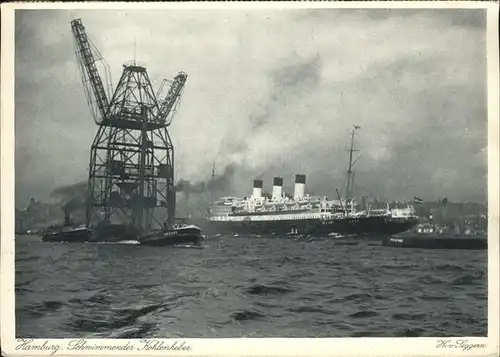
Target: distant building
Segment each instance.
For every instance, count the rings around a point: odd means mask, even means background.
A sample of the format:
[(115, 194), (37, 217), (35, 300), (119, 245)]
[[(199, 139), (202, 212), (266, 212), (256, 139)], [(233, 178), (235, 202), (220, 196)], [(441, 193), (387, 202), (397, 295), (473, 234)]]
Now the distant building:
[[(35, 197), (31, 197), (26, 208), (27, 209), (15, 209), (15, 232), (20, 234), (30, 230), (43, 228), (51, 224), (63, 221), (64, 217), (63, 213), (59, 204), (44, 203), (40, 201), (37, 201)], [(79, 211), (77, 216), (83, 216)]]

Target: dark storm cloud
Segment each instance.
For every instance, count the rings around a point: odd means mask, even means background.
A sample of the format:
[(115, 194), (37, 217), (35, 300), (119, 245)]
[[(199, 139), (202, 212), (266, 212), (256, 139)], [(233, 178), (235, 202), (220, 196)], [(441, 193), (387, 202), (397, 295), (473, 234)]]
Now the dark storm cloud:
[[(273, 85), (268, 99), (263, 108), (259, 108), (259, 112), (254, 115), (250, 115), (249, 120), (251, 124), (250, 130), (253, 131), (265, 126), (272, 118), (274, 111), (286, 101), (288, 96), (296, 91), (313, 90), (320, 79), (321, 59), (319, 55), (310, 59), (303, 60), (302, 62), (297, 63), (297, 58), (292, 58), (289, 64), (284, 63), (283, 66), (271, 72), (270, 75)], [(248, 148), (248, 145), (240, 144), (246, 148)]]
[(68, 24), (66, 31), (57, 31), (57, 23), (61, 20), (59, 11), (28, 10), (16, 10), (16, 53), (15, 68), (16, 73), (15, 88), (16, 182), (16, 204), (25, 205), (28, 196), (36, 196), (48, 200), (50, 192), (59, 185), (72, 182), (86, 176), (86, 165), (81, 165), (88, 160), (88, 147), (95, 129), (92, 124), (83, 94), (73, 50)]
[(321, 60), (320, 55), (300, 63), (294, 63), (276, 70), (273, 76), (276, 87), (280, 91), (289, 87), (314, 85), (320, 80)]
[(176, 150), (176, 176), (185, 187), (194, 187), (195, 191), (208, 182), (213, 160), (219, 172), (233, 168), (228, 191), (240, 195), (248, 194), (254, 178), (263, 178), (265, 187), (269, 186), (273, 176), (281, 176), (291, 185), (295, 173), (308, 174), (307, 189), (332, 196), (344, 181), (347, 159), (345, 149), (349, 142), (348, 132), (354, 123), (362, 127), (356, 143), (363, 154), (356, 167), (359, 191), (395, 198), (442, 195), (457, 199), (483, 199), (485, 186), (486, 111), (485, 15), (483, 10), (329, 10), (265, 12), (193, 11), (117, 12), (19, 11), (16, 21), (16, 203), (22, 205), (33, 195), (48, 198), (55, 187), (80, 181), (87, 176), (89, 148), (96, 130), (85, 100), (74, 55), (69, 23), (72, 18), (80, 17), (111, 67), (114, 79), (119, 76), (122, 64), (131, 58), (136, 37), (138, 60), (146, 60), (153, 84), (184, 69), (189, 76), (180, 108), (169, 130)]

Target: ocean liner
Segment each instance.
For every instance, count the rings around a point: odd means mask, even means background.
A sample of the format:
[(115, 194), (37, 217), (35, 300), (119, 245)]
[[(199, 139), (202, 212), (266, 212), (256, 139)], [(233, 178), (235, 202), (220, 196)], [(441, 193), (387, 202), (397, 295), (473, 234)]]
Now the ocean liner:
[(392, 208), (388, 206), (384, 209), (368, 209), (359, 210), (355, 201), (352, 197), (353, 181), (353, 171), (354, 133), (358, 126), (354, 126), (352, 133), (347, 176), (346, 198), (342, 198), (338, 192), (336, 200), (330, 200), (326, 197), (305, 195), (306, 175), (296, 175), (293, 198), (286, 196), (283, 191), (283, 178), (275, 177), (273, 181), (272, 196), (267, 198), (262, 194), (263, 180), (254, 180), (252, 195), (244, 198), (230, 197), (223, 197), (211, 205), (206, 227), (208, 232), (215, 233), (270, 235), (288, 235), (307, 234), (319, 236), (336, 234), (347, 235), (391, 235), (407, 231), (418, 223), (418, 218), (412, 205), (408, 204), (405, 208)]
[(308, 234), (319, 236), (335, 233), (344, 235), (349, 234), (388, 235), (404, 232), (419, 222), (414, 209), (410, 204), (405, 208), (395, 208), (358, 210), (354, 198), (349, 201), (344, 199), (330, 200), (326, 197), (311, 196), (304, 193), (306, 175), (296, 175), (294, 197), (289, 198), (282, 194), (283, 179), (279, 177), (274, 177), (272, 198), (262, 196), (262, 180), (254, 180), (253, 194), (247, 198), (223, 197), (211, 206), (208, 219), (207, 232), (216, 233), (273, 235)]

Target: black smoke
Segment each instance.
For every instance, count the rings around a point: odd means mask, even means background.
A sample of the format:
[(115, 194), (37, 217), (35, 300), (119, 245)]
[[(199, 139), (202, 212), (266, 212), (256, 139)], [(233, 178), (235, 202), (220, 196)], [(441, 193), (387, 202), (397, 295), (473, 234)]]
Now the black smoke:
[(179, 180), (175, 186), (176, 192), (182, 192), (188, 195), (192, 193), (204, 193), (211, 192), (224, 191), (228, 189), (232, 184), (233, 179), (236, 171), (235, 165), (231, 164), (224, 168), (222, 174), (214, 176), (207, 180), (203, 181), (192, 182), (188, 180), (183, 179)]
[(81, 208), (85, 207), (87, 194), (87, 181), (83, 181), (77, 183), (57, 188), (51, 193), (51, 197), (59, 199), (61, 208), (65, 213), (70, 213)]

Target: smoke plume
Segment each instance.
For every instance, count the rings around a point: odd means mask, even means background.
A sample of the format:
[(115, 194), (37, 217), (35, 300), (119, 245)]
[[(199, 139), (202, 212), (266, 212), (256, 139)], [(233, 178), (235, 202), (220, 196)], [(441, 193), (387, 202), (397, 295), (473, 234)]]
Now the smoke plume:
[(186, 194), (197, 193), (210, 192), (223, 191), (229, 188), (232, 184), (232, 183), (236, 169), (235, 165), (231, 164), (224, 168), (222, 174), (218, 175), (205, 181), (192, 182), (188, 180), (181, 179), (175, 186), (175, 190), (178, 192), (182, 192)]
[(65, 212), (70, 213), (85, 206), (86, 199), (87, 193), (87, 182), (82, 181), (74, 184), (60, 187), (55, 189), (51, 194), (51, 196), (59, 199), (60, 201), (61, 209)]

